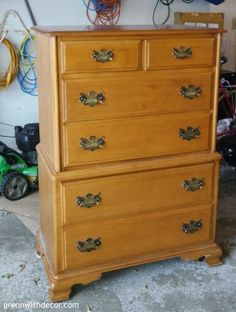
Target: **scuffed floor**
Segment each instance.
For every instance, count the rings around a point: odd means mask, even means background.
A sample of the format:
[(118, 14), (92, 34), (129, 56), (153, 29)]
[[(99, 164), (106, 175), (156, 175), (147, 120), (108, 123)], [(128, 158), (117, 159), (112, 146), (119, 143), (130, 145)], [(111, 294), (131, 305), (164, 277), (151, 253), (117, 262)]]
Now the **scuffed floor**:
[[(102, 280), (85, 287), (77, 286), (73, 288), (72, 298), (69, 302), (80, 302), (80, 309), (57, 309), (57, 311), (106, 312), (222, 312), (236, 312), (236, 182), (233, 180), (221, 185), (219, 199), (219, 216), (217, 232), (217, 241), (223, 247), (225, 255), (223, 266), (210, 268), (204, 263), (185, 262), (178, 259), (169, 260), (104, 274)], [(2, 210), (0, 216), (0, 311), (3, 311), (3, 304), (9, 302), (49, 302), (47, 295), (47, 284), (41, 260), (34, 255), (34, 237), (15, 216)], [(40, 309), (28, 310), (26, 311), (44, 311)], [(7, 311), (23, 311), (23, 310), (9, 310)]]

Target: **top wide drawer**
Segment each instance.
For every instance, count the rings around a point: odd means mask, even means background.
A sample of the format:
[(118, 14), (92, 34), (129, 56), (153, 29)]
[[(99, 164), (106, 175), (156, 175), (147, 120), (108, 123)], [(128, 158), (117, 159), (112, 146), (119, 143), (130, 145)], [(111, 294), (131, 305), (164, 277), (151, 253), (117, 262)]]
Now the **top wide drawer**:
[(140, 67), (141, 53), (141, 40), (119, 40), (81, 41), (78, 40), (74, 41), (61, 41), (61, 72), (66, 73), (81, 71), (97, 71), (136, 70)]
[(196, 66), (201, 66), (199, 65), (208, 66), (213, 66), (215, 59), (214, 48), (215, 42), (215, 38), (181, 38), (173, 39), (167, 38), (165, 39), (156, 39), (147, 41), (147, 56), (146, 65), (147, 69), (152, 70), (168, 67)]

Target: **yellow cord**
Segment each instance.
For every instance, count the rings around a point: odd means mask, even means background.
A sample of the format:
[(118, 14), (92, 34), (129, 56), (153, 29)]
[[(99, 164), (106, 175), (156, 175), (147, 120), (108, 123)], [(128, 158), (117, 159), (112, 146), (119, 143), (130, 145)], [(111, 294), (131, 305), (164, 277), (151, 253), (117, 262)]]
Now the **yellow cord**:
[(35, 36), (31, 36), (31, 37), (27, 34), (23, 39), (20, 45), (18, 52), (20, 54), (21, 58), (21, 62), (20, 66), (21, 65), (27, 68), (27, 67), (31, 67), (35, 65), (35, 60), (33, 61), (28, 62), (30, 61), (27, 58), (28, 55), (25, 55), (23, 49), (24, 46), (29, 39), (31, 39), (33, 43), (34, 41), (35, 43)]
[(3, 74), (1, 74), (0, 79), (0, 91), (6, 90), (12, 82), (16, 76), (18, 69), (18, 57), (13, 45), (12, 44), (9, 40), (5, 38), (2, 42), (8, 49), (10, 54), (10, 62), (8, 66), (7, 72)]

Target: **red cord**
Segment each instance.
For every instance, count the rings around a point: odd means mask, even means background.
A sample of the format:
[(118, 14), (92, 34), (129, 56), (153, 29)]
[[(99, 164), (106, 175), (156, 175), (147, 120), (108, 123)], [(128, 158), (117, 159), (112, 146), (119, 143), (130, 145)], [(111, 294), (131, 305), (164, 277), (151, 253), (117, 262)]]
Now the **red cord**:
[(219, 91), (222, 92), (225, 97), (226, 100), (232, 115), (233, 119), (235, 119), (235, 109), (230, 99), (229, 100), (229, 96), (227, 92), (222, 84), (220, 84)]
[[(120, 15), (121, 0), (98, 0), (100, 3), (100, 7), (102, 7), (106, 6), (106, 10), (100, 10), (95, 8), (91, 0), (88, 0), (88, 2), (86, 12), (88, 18), (91, 23), (95, 25), (101, 25), (99, 24), (106, 25), (113, 25), (117, 23), (119, 19)], [(94, 15), (94, 11), (92, 12), (91, 8), (96, 10), (95, 13), (95, 17)]]

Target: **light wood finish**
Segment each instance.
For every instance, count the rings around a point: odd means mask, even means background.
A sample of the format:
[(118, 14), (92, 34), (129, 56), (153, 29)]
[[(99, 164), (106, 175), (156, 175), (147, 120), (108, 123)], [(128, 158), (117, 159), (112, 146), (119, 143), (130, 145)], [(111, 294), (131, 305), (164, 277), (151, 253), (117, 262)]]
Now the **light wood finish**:
[(39, 106), (40, 132), (40, 143), (47, 154), (48, 160), (55, 167), (56, 171), (60, 171), (60, 162), (59, 153), (60, 149), (59, 126), (59, 108), (57, 104), (58, 102), (57, 61), (55, 57), (56, 49), (56, 40), (53, 36), (52, 38), (39, 34), (38, 33), (36, 42), (38, 54), (37, 59), (37, 71), (40, 78), (38, 81), (39, 102), (44, 104)]
[[(85, 71), (92, 71), (96, 70), (100, 71), (115, 70), (136, 70), (139, 68), (141, 53), (141, 44), (140, 40), (111, 40), (95, 41), (97, 40), (89, 41), (61, 41), (62, 66), (62, 72)], [(94, 50), (99, 51), (104, 49), (112, 51), (114, 55), (114, 59), (111, 61), (103, 63), (99, 63), (92, 58), (92, 54)]]
[(74, 38), (78, 39), (83, 38), (89, 40), (93, 39), (94, 40), (101, 38), (110, 39), (118, 38), (122, 39), (127, 38), (133, 39), (134, 38), (143, 38), (161, 36), (163, 37), (168, 36), (174, 37), (183, 35), (190, 37), (196, 36), (211, 35), (213, 36), (219, 33), (223, 33), (226, 32), (222, 29), (219, 30), (212, 28), (207, 29), (203, 27), (187, 27), (183, 25), (160, 25), (162, 26), (154, 25), (113, 25), (108, 27), (103, 25), (97, 26), (90, 25), (88, 26), (46, 26), (34, 27), (31, 29), (38, 34), (42, 34), (45, 36), (55, 37), (64, 40), (65, 37)]
[(202, 244), (197, 244), (182, 247), (182, 249), (174, 248), (154, 253), (136, 256), (125, 259), (122, 258), (118, 260), (103, 264), (95, 265), (77, 270), (68, 271), (61, 274), (54, 275), (48, 262), (48, 258), (42, 253), (42, 249), (43, 243), (39, 232), (36, 236), (36, 247), (38, 247), (38, 252), (41, 253), (48, 279), (49, 285), (49, 293), (50, 299), (54, 302), (68, 300), (70, 296), (72, 285), (79, 284), (86, 285), (101, 278), (102, 273), (126, 267), (129, 267), (161, 260), (179, 257), (184, 260), (191, 261), (199, 261), (205, 257), (207, 265), (212, 266), (220, 265), (223, 263), (220, 259), (222, 255), (222, 251), (216, 244), (211, 242)]
[[(66, 78), (62, 83), (62, 97), (61, 108), (64, 122), (86, 121), (91, 120), (106, 119), (140, 115), (171, 113), (210, 110), (212, 103), (212, 94), (211, 89), (213, 78), (213, 74), (211, 70), (204, 71), (196, 69), (195, 71), (191, 70), (181, 70), (177, 76), (174, 71), (126, 73), (125, 77), (123, 73), (109, 74), (105, 73), (96, 75), (92, 80), (90, 74), (77, 75), (76, 79)], [(105, 99), (104, 103), (90, 107), (81, 103), (79, 99), (81, 93), (88, 93), (91, 91), (100, 92), (104, 92)], [(188, 87), (191, 84), (200, 87), (202, 91), (201, 95), (193, 99), (188, 99), (181, 96), (180, 91), (182, 86)], [(168, 101), (168, 106), (166, 103), (166, 95), (170, 95)]]
[[(214, 51), (215, 39), (213, 38), (194, 38), (196, 39), (188, 38), (174, 39), (170, 40), (168, 38), (164, 39), (159, 39), (151, 40), (147, 42), (147, 47), (148, 51), (147, 56), (147, 68), (151, 70), (154, 69), (160, 69), (166, 67), (171, 67), (196, 66), (207, 65), (212, 66), (215, 61), (215, 49)], [(189, 58), (183, 59), (179, 59), (173, 56), (173, 47), (178, 49), (182, 47), (187, 48), (192, 48), (192, 54)]]
[[(84, 223), (104, 219), (111, 219), (115, 217), (121, 217), (154, 211), (159, 211), (175, 209), (181, 207), (185, 207), (194, 206), (197, 201), (200, 204), (210, 203), (213, 199), (212, 187), (213, 189), (214, 163), (197, 166), (184, 167), (151, 171), (133, 174), (129, 174), (109, 177), (85, 180), (74, 182), (62, 183), (62, 189), (64, 224), (73, 224)], [(83, 208), (78, 205), (76, 201), (78, 196), (84, 196), (89, 193), (96, 194), (101, 193), (102, 200), (99, 205), (89, 208)], [(204, 179), (205, 183), (204, 187), (194, 192), (188, 191), (184, 189), (183, 184), (185, 180), (191, 181), (193, 178)]]
[(96, 166), (96, 170), (94, 170), (94, 166), (89, 165), (79, 166), (79, 172), (77, 167), (72, 167), (65, 171), (60, 172), (56, 172), (54, 168), (47, 162), (47, 158), (46, 156), (38, 144), (38, 153), (42, 158), (47, 165), (47, 169), (50, 171), (50, 175), (54, 178), (54, 177), (58, 179), (62, 182), (72, 181), (76, 181), (83, 179), (93, 178), (106, 177), (110, 175), (118, 175), (128, 173), (133, 173), (159, 169), (166, 169), (178, 167), (183, 166), (189, 166), (202, 164), (214, 162), (219, 162), (221, 158), (221, 155), (215, 152), (215, 153), (202, 152), (196, 153), (190, 153), (186, 154), (184, 158), (181, 154), (177, 155), (168, 156), (162, 157), (155, 157), (148, 159), (149, 161), (147, 163), (147, 159), (139, 159), (131, 161), (125, 162), (116, 162), (99, 164), (99, 166)]
[[(39, 145), (38, 150), (40, 174), (40, 197), (41, 207), (47, 207), (41, 213), (41, 226), (40, 239), (44, 255), (46, 256), (51, 269), (54, 274), (62, 273), (62, 259), (61, 255), (62, 249), (62, 234), (61, 227), (64, 225), (68, 226), (80, 224), (82, 221), (72, 220), (65, 225), (65, 199), (68, 210), (71, 202), (69, 200), (67, 204), (68, 196), (73, 195), (74, 189), (79, 183), (83, 186), (89, 185), (89, 191), (93, 191), (93, 183), (99, 183), (101, 180), (106, 181), (116, 181), (121, 177), (122, 169), (128, 173), (126, 176), (128, 180), (133, 180), (140, 175), (144, 178), (146, 176), (154, 176), (155, 173), (159, 173), (164, 178), (163, 183), (169, 179), (171, 188), (174, 182), (171, 179), (175, 172), (180, 176), (173, 177), (177, 184), (182, 182), (181, 175), (184, 179), (187, 172), (189, 180), (194, 175), (199, 178), (201, 173), (206, 180), (206, 187), (194, 193), (184, 192), (186, 197), (184, 199), (178, 198), (179, 188), (174, 195), (174, 189), (172, 194), (173, 198), (176, 202), (171, 204), (170, 194), (167, 189), (165, 190), (168, 195), (165, 199), (169, 202), (170, 206), (164, 204), (164, 191), (162, 188), (163, 206), (159, 205), (150, 209), (146, 207), (136, 199), (136, 203), (140, 207), (133, 207), (134, 211), (130, 213), (126, 211), (126, 215), (133, 215), (150, 212), (154, 210), (162, 211), (175, 210), (182, 207), (195, 206), (197, 202), (202, 205), (209, 203), (212, 198), (216, 198), (217, 195), (219, 154), (214, 154), (210, 155), (206, 154), (193, 154), (186, 157), (185, 161), (186, 167), (183, 167), (183, 159), (180, 157), (153, 159), (150, 163), (150, 167), (144, 166), (145, 161), (131, 162), (127, 162), (126, 167), (119, 168), (116, 164), (106, 165), (106, 169), (96, 170), (93, 175), (94, 168), (88, 168), (62, 173), (56, 173), (48, 166), (47, 159)], [(92, 207), (87, 210), (87, 220), (81, 223), (93, 222), (97, 220), (111, 219), (112, 220), (118, 217), (125, 217), (125, 214), (116, 210), (105, 214), (96, 214), (92, 218)], [(160, 196), (156, 187), (152, 201), (160, 202)], [(87, 176), (92, 176), (94, 180), (87, 180)], [(199, 193), (206, 195), (201, 197), (196, 198)], [(145, 168), (152, 171), (142, 173)], [(193, 167), (193, 163), (198, 163), (198, 166)], [(78, 175), (82, 180), (78, 183)], [(138, 185), (133, 184), (138, 191)], [(82, 208), (73, 206), (78, 210)], [(129, 209), (133, 209), (130, 203)], [(212, 214), (216, 210), (213, 207)], [(120, 188), (117, 184), (116, 190)], [(66, 186), (68, 189), (66, 196)], [(126, 198), (130, 195), (126, 193)], [(95, 209), (100, 209), (98, 205)], [(149, 193), (145, 195), (148, 198)], [(115, 207), (113, 199), (112, 204)], [(69, 215), (71, 211), (67, 210)], [(98, 177), (104, 176), (103, 179)], [(87, 193), (88, 188), (84, 191)], [(74, 193), (76, 196), (81, 195)], [(142, 183), (143, 188), (145, 183)], [(130, 182), (130, 189), (132, 187)], [(211, 238), (214, 237), (212, 233)], [(217, 204), (213, 201), (214, 205)]]
[(217, 25), (218, 25), (219, 29), (224, 27), (224, 13), (216, 13), (196, 12), (175, 12), (174, 14), (174, 18), (175, 24), (187, 24), (185, 23), (192, 24), (206, 24), (209, 28), (212, 24)]
[[(154, 156), (191, 152), (206, 151), (210, 149), (209, 142), (210, 117), (209, 113), (198, 113), (192, 114), (172, 115), (168, 116), (168, 122), (162, 116), (158, 117), (154, 116), (139, 118), (99, 121), (74, 124), (68, 124), (64, 129), (64, 142), (63, 147), (64, 155), (64, 167), (82, 164), (107, 162), (115, 160), (133, 159)], [(91, 136), (104, 137), (105, 143), (104, 147), (91, 152), (90, 150), (84, 150), (80, 145), (81, 138), (88, 138)], [(189, 127), (200, 129), (200, 136), (190, 141), (184, 140), (178, 135), (181, 128), (186, 129)], [(169, 144), (164, 143), (169, 142)]]
[(211, 137), (212, 141), (211, 145), (212, 147), (212, 151), (213, 153), (216, 149), (216, 131), (217, 127), (218, 107), (218, 95), (220, 75), (220, 70), (221, 66), (220, 62), (221, 54), (222, 38), (220, 32), (217, 36), (217, 37), (216, 59), (215, 76), (215, 77), (213, 89), (214, 90), (213, 97), (213, 117), (212, 132), (212, 136)]
[[(76, 226), (64, 232), (65, 242), (65, 270), (91, 265), (114, 260), (147, 253), (175, 247), (176, 248), (187, 245), (197, 243), (201, 243), (209, 241), (210, 233), (211, 206), (204, 206), (185, 210), (180, 210), (175, 213), (166, 212), (161, 214), (157, 213), (151, 213), (147, 215), (141, 215), (133, 217), (122, 218), (117, 220), (102, 221), (95, 223), (89, 223), (86, 225)], [(89, 252), (80, 252), (76, 247), (77, 241), (86, 241), (87, 238), (99, 239), (100, 236), (102, 245), (96, 250)], [(180, 229), (184, 223), (188, 223), (192, 220), (202, 220), (203, 225), (200, 230), (193, 234), (186, 234)]]
[[(219, 75), (219, 64), (221, 32), (214, 29), (193, 29), (181, 27), (168, 27), (158, 28), (146, 26), (134, 27), (115, 26), (105, 28), (101, 27), (37, 28), (37, 34), (41, 141), (38, 147), (41, 213), (41, 224), (36, 247), (42, 255), (49, 282), (50, 296), (53, 301), (68, 300), (73, 284), (86, 284), (99, 279), (104, 272), (179, 256), (187, 260), (205, 260), (208, 265), (220, 264), (221, 251), (215, 241), (219, 162), (220, 157), (215, 151), (215, 133), (217, 109), (217, 87)], [(78, 99), (81, 93), (104, 91), (105, 103), (92, 107), (84, 106)], [(168, 52), (173, 44), (181, 46), (191, 45), (194, 55), (188, 60), (175, 60)], [(94, 152), (85, 150), (80, 146), (80, 138), (93, 136), (104, 137), (105, 145)], [(110, 49), (116, 54), (113, 61), (99, 64), (90, 58), (92, 49)], [(179, 87), (193, 84), (202, 88), (202, 94), (191, 100), (181, 97)], [(101, 237), (102, 245), (90, 252), (80, 252), (76, 246), (78, 241), (83, 242), (90, 238), (95, 239)], [(190, 141), (184, 141), (179, 136), (179, 129), (188, 127), (199, 128), (201, 136)], [(85, 209), (77, 199), (90, 193), (101, 196), (102, 200), (95, 206)], [(203, 222), (203, 226), (190, 235), (181, 231), (182, 224), (192, 220)], [(194, 192), (183, 189), (183, 180), (203, 179), (204, 183)]]
[(187, 252), (180, 256), (183, 260), (194, 261), (204, 261), (210, 266), (217, 266), (223, 264), (222, 259), (221, 261), (222, 254), (222, 250), (217, 246), (210, 246), (204, 251), (206, 252), (199, 253), (199, 250), (197, 249), (188, 253), (189, 252)]

